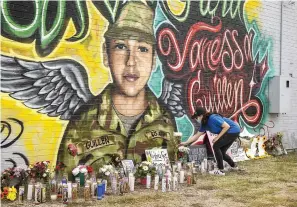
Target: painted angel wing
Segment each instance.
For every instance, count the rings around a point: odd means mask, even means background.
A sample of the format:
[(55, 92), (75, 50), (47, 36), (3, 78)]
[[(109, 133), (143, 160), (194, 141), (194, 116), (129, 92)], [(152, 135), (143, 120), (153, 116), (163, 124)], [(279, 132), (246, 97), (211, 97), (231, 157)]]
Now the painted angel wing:
[(186, 115), (185, 109), (181, 106), (183, 106), (183, 100), (182, 91), (183, 85), (180, 83), (175, 83), (171, 82), (165, 78), (164, 78), (163, 82), (163, 86), (162, 93), (159, 99), (162, 103), (163, 102), (175, 117), (182, 117), (185, 113)]
[(86, 103), (94, 97), (89, 88), (88, 81), (88, 77), (84, 67), (76, 61), (68, 59), (52, 60), (54, 61), (37, 62), (25, 60), (14, 57), (10, 57), (1, 55), (1, 92), (10, 93), (10, 96), (18, 100), (23, 101), (23, 104), (32, 109), (39, 109), (39, 113), (47, 114), (49, 116), (55, 117), (60, 116), (60, 119), (69, 120), (74, 113), (84, 104)]

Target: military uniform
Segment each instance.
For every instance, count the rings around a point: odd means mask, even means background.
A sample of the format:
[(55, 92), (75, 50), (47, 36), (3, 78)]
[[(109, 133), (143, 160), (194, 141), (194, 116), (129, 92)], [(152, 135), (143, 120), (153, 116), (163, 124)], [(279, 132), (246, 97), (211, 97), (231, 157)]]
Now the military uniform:
[[(173, 147), (171, 139), (175, 130), (175, 125), (171, 116), (164, 108), (160, 106), (152, 92), (147, 89), (146, 94), (146, 98), (148, 102), (148, 107), (136, 122), (129, 132), (126, 131), (124, 126), (119, 118), (115, 109), (112, 103), (111, 94), (112, 86), (108, 86), (102, 94), (82, 108), (80, 114), (75, 117), (68, 125), (60, 146), (57, 162), (62, 162), (67, 165), (67, 169), (71, 174), (71, 170), (80, 164), (90, 165), (98, 172), (99, 167), (106, 163), (114, 163), (121, 159), (131, 159), (139, 163), (145, 154), (145, 150), (157, 147), (159, 148), (163, 147), (168, 149), (169, 158), (173, 159)], [(75, 153), (71, 152), (71, 146), (75, 148)]]

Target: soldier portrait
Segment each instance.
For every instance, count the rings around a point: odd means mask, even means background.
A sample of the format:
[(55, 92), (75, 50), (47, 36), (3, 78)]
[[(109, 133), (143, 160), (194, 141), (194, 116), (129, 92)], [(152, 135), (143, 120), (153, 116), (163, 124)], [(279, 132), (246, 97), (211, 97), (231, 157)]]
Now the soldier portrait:
[(103, 165), (108, 163), (115, 164), (119, 163), (121, 159), (131, 159), (138, 163), (145, 157), (145, 149), (158, 148), (168, 148), (169, 152), (171, 148), (170, 139), (175, 129), (175, 125), (172, 121), (172, 117), (158, 101), (155, 96), (147, 86), (155, 61), (155, 40), (153, 32), (153, 25), (154, 13), (149, 7), (139, 2), (128, 2), (123, 8), (116, 22), (110, 26), (104, 35), (105, 41), (103, 48), (103, 55), (104, 65), (110, 69), (113, 80), (113, 83), (107, 86), (101, 94), (85, 104), (73, 117), (66, 130), (60, 145), (57, 162), (63, 162), (71, 169), (80, 164), (85, 165), (91, 165), (96, 169)]

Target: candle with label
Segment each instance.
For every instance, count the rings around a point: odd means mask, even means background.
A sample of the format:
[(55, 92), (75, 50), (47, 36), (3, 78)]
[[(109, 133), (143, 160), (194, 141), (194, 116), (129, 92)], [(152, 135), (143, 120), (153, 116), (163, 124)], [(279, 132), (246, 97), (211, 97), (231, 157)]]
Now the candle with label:
[(78, 184), (77, 183), (73, 183), (72, 186), (72, 201), (75, 202), (78, 198), (78, 190), (77, 186)]
[(35, 197), (34, 195), (35, 199), (35, 203), (37, 204), (41, 203), (41, 198), (42, 194), (41, 189), (41, 184), (40, 183), (36, 183), (35, 188)]
[(134, 190), (135, 182), (135, 178), (136, 177), (132, 176), (130, 177), (129, 178), (129, 183), (130, 191), (133, 192)]
[(159, 184), (159, 175), (156, 174), (155, 176), (154, 185), (154, 190), (158, 190)]
[(70, 181), (67, 182), (68, 195), (68, 199), (69, 201), (72, 197), (72, 182)]
[(24, 196), (25, 190), (24, 186), (20, 186), (19, 188), (19, 192), (18, 196), (19, 195), (18, 197), (19, 199), (18, 198), (19, 204), (24, 204)]
[(162, 192), (166, 192), (166, 178), (164, 177), (162, 177)]
[(28, 201), (32, 200), (33, 194), (33, 183), (30, 181), (28, 185), (27, 199)]
[(173, 191), (176, 191), (178, 186), (178, 179), (175, 173), (174, 172), (173, 181)]
[(89, 201), (90, 199), (90, 189), (89, 185), (85, 185), (84, 190), (84, 197), (85, 201)]
[(63, 183), (62, 198), (63, 203), (66, 204), (68, 203), (68, 185), (64, 183)]
[(167, 187), (168, 191), (171, 191), (172, 189), (172, 183), (171, 185), (172, 181), (171, 176), (168, 176), (167, 181)]
[(177, 170), (179, 173), (182, 167), (182, 163), (181, 162), (177, 162)]
[(102, 197), (104, 198), (105, 194), (107, 190), (107, 182), (108, 182), (105, 178), (102, 182), (103, 186), (103, 193)]
[(97, 181), (92, 183), (91, 192), (91, 196), (93, 199), (97, 199), (97, 185), (98, 187)]
[(184, 183), (184, 178), (185, 174), (184, 176), (184, 170), (180, 170), (180, 178), (179, 182), (182, 183)]
[(151, 175), (149, 174), (147, 174), (146, 179), (146, 188), (149, 189), (150, 189), (151, 185)]
[(97, 186), (97, 200), (102, 200), (103, 192), (103, 187), (102, 183), (99, 183)]

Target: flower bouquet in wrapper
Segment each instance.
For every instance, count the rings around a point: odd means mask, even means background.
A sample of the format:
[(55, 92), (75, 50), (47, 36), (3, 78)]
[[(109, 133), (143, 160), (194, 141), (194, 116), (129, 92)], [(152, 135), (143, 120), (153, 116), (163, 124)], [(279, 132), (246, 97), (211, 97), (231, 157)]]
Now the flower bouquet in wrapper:
[(178, 160), (182, 162), (183, 163), (187, 163), (188, 157), (188, 153), (189, 155), (190, 150), (189, 148), (184, 146), (180, 146), (178, 149)]
[(90, 166), (82, 165), (80, 165), (76, 167), (72, 170), (72, 174), (77, 178), (78, 177), (80, 181), (80, 186), (84, 186), (85, 185), (85, 181), (86, 177), (92, 173), (93, 172), (93, 168)]

